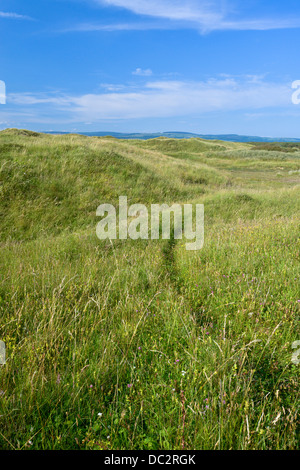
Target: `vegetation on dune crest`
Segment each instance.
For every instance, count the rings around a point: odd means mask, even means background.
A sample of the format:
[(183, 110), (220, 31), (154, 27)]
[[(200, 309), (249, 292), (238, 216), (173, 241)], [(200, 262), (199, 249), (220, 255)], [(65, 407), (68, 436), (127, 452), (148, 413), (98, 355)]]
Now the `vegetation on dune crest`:
[[(299, 211), (300, 151), (297, 145), (250, 144), (186, 139), (121, 140), (73, 135), (46, 135), (24, 130), (0, 131), (0, 208), (1, 220), (0, 243), (0, 339), (6, 343), (7, 364), (0, 366), (0, 449), (296, 449), (299, 444), (299, 366), (291, 361), (293, 342), (299, 340)], [(96, 236), (96, 208), (105, 201), (117, 206), (120, 194), (128, 197), (128, 203), (203, 203), (205, 207), (205, 241), (203, 250), (188, 253), (182, 240), (99, 241)]]

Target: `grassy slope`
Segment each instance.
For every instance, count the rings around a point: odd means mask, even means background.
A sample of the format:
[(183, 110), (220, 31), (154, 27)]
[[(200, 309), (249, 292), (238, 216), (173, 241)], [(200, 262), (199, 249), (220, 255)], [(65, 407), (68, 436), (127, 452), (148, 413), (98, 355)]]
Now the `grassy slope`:
[[(299, 404), (299, 366), (291, 364), (292, 342), (299, 339), (299, 151), (282, 145), (276, 148), (197, 139), (179, 140), (160, 138), (147, 141), (119, 141), (109, 138), (43, 135), (26, 131), (5, 131), (0, 133), (0, 204), (1, 222), (0, 243), (0, 338), (7, 343), (8, 364), (0, 367), (0, 448), (67, 449), (71, 448), (116, 449), (281, 449), (298, 447), (297, 412)], [(117, 204), (119, 195), (127, 195), (129, 203), (196, 202), (205, 204), (205, 246), (200, 252), (187, 252), (183, 243), (171, 241), (99, 241), (95, 235), (97, 205), (104, 202)]]

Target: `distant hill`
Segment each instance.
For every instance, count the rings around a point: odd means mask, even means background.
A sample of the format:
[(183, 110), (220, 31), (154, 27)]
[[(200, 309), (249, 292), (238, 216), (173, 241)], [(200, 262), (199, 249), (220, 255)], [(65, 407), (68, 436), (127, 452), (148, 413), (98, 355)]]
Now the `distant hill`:
[[(209, 134), (207, 135), (184, 132), (175, 132), (153, 133), (124, 133), (112, 132), (106, 131), (108, 132), (75, 132), (78, 134), (88, 136), (97, 136), (101, 137), (105, 136), (109, 136), (120, 139), (132, 139), (147, 140), (155, 138), (164, 138), (162, 137), (179, 139), (186, 138), (201, 138), (207, 140), (218, 140), (236, 142), (300, 142), (300, 139), (296, 138), (275, 138), (255, 136), (246, 136), (234, 134), (227, 134), (215, 135)], [(45, 132), (51, 134), (70, 134), (67, 132)]]

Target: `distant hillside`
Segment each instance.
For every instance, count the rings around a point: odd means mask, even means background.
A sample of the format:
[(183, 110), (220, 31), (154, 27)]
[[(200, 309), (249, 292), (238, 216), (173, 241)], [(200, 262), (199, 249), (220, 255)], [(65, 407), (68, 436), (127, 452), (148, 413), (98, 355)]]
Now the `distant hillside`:
[[(122, 133), (106, 131), (107, 132), (75, 132), (78, 134), (88, 136), (97, 136), (101, 137), (105, 136), (109, 136), (120, 139), (134, 139), (147, 140), (161, 137), (181, 139), (184, 138), (200, 138), (208, 140), (218, 140), (236, 142), (300, 142), (300, 139), (296, 138), (275, 138), (255, 136), (246, 136), (234, 134), (207, 135), (184, 132), (175, 132), (153, 133)], [(51, 134), (70, 134), (67, 132), (45, 132)]]

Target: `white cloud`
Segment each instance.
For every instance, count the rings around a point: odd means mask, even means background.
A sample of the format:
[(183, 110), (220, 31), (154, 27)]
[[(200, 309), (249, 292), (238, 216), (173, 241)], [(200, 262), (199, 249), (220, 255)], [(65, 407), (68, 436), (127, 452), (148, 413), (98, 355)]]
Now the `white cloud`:
[(10, 12), (6, 12), (0, 11), (0, 18), (15, 19), (25, 19), (27, 20), (32, 19), (28, 16), (22, 15), (15, 13)]
[(67, 105), (71, 103), (70, 97), (65, 96), (54, 93), (49, 94), (43, 93), (11, 93), (7, 98), (8, 103), (20, 105), (31, 105), (50, 104), (59, 105), (59, 106), (63, 105)]
[(132, 72), (133, 75), (144, 76), (151, 76), (153, 73), (151, 69), (146, 69), (136, 68), (136, 70)]
[(291, 19), (265, 19), (247, 20), (235, 21), (237, 22), (229, 21), (222, 21), (214, 26), (211, 26), (210, 30), (233, 30), (240, 31), (245, 30), (252, 31), (265, 31), (279, 29), (293, 29), (300, 28), (300, 19), (295, 18)]
[(104, 32), (137, 31), (156, 30), (177, 29), (178, 25), (176, 24), (171, 24), (165, 21), (163, 22), (160, 21), (156, 22), (145, 22), (123, 23), (117, 23), (105, 24), (92, 22), (76, 24), (60, 30), (58, 31), (62, 33), (75, 32)]
[(221, 78), (201, 82), (177, 81), (150, 81), (138, 90), (134, 91), (130, 88), (124, 91), (93, 94), (87, 94), (79, 96), (52, 94), (48, 96), (43, 94), (16, 94), (8, 96), (8, 101), (16, 105), (30, 107), (31, 112), (37, 105), (37, 114), (41, 108), (43, 113), (53, 117), (55, 112), (64, 117), (66, 121), (93, 122), (101, 120), (153, 118), (188, 116), (202, 116), (210, 112), (227, 112), (237, 110), (243, 110), (248, 113), (262, 110), (278, 108), (289, 108), (291, 104), (291, 88), (289, 84), (281, 84), (269, 82), (250, 77), (234, 78)]
[(110, 24), (104, 25), (106, 24), (90, 23), (81, 23), (83, 24), (79, 24), (71, 26), (60, 31), (63, 32), (71, 32), (75, 31), (82, 32), (93, 32), (95, 31), (106, 32), (123, 31), (137, 29), (141, 29), (137, 26), (138, 27), (132, 27), (132, 25), (123, 23), (124, 24)]
[[(300, 18), (295, 18), (291, 16), (288, 18), (258, 18), (246, 19), (241, 17), (237, 19), (238, 9), (236, 5), (233, 9), (233, 1), (215, 0), (116, 0), (94, 0), (99, 4), (127, 9), (136, 14), (176, 22), (178, 27), (182, 26), (195, 28), (205, 33), (216, 30), (270, 30), (275, 29), (300, 28)], [(124, 27), (124, 29), (134, 29), (134, 25), (126, 25), (119, 25), (119, 28)], [(234, 12), (234, 17), (231, 16)]]
[(221, 17), (221, 14), (215, 10), (216, 4), (220, 4), (220, 1), (214, 0), (210, 1), (200, 0), (98, 0), (98, 3), (103, 3), (109, 5), (120, 7), (130, 10), (136, 14), (170, 19), (174, 20), (203, 21), (211, 21)]
[(100, 84), (100, 87), (103, 88), (108, 91), (115, 92), (124, 90), (126, 88), (125, 85), (119, 84), (104, 83)]

